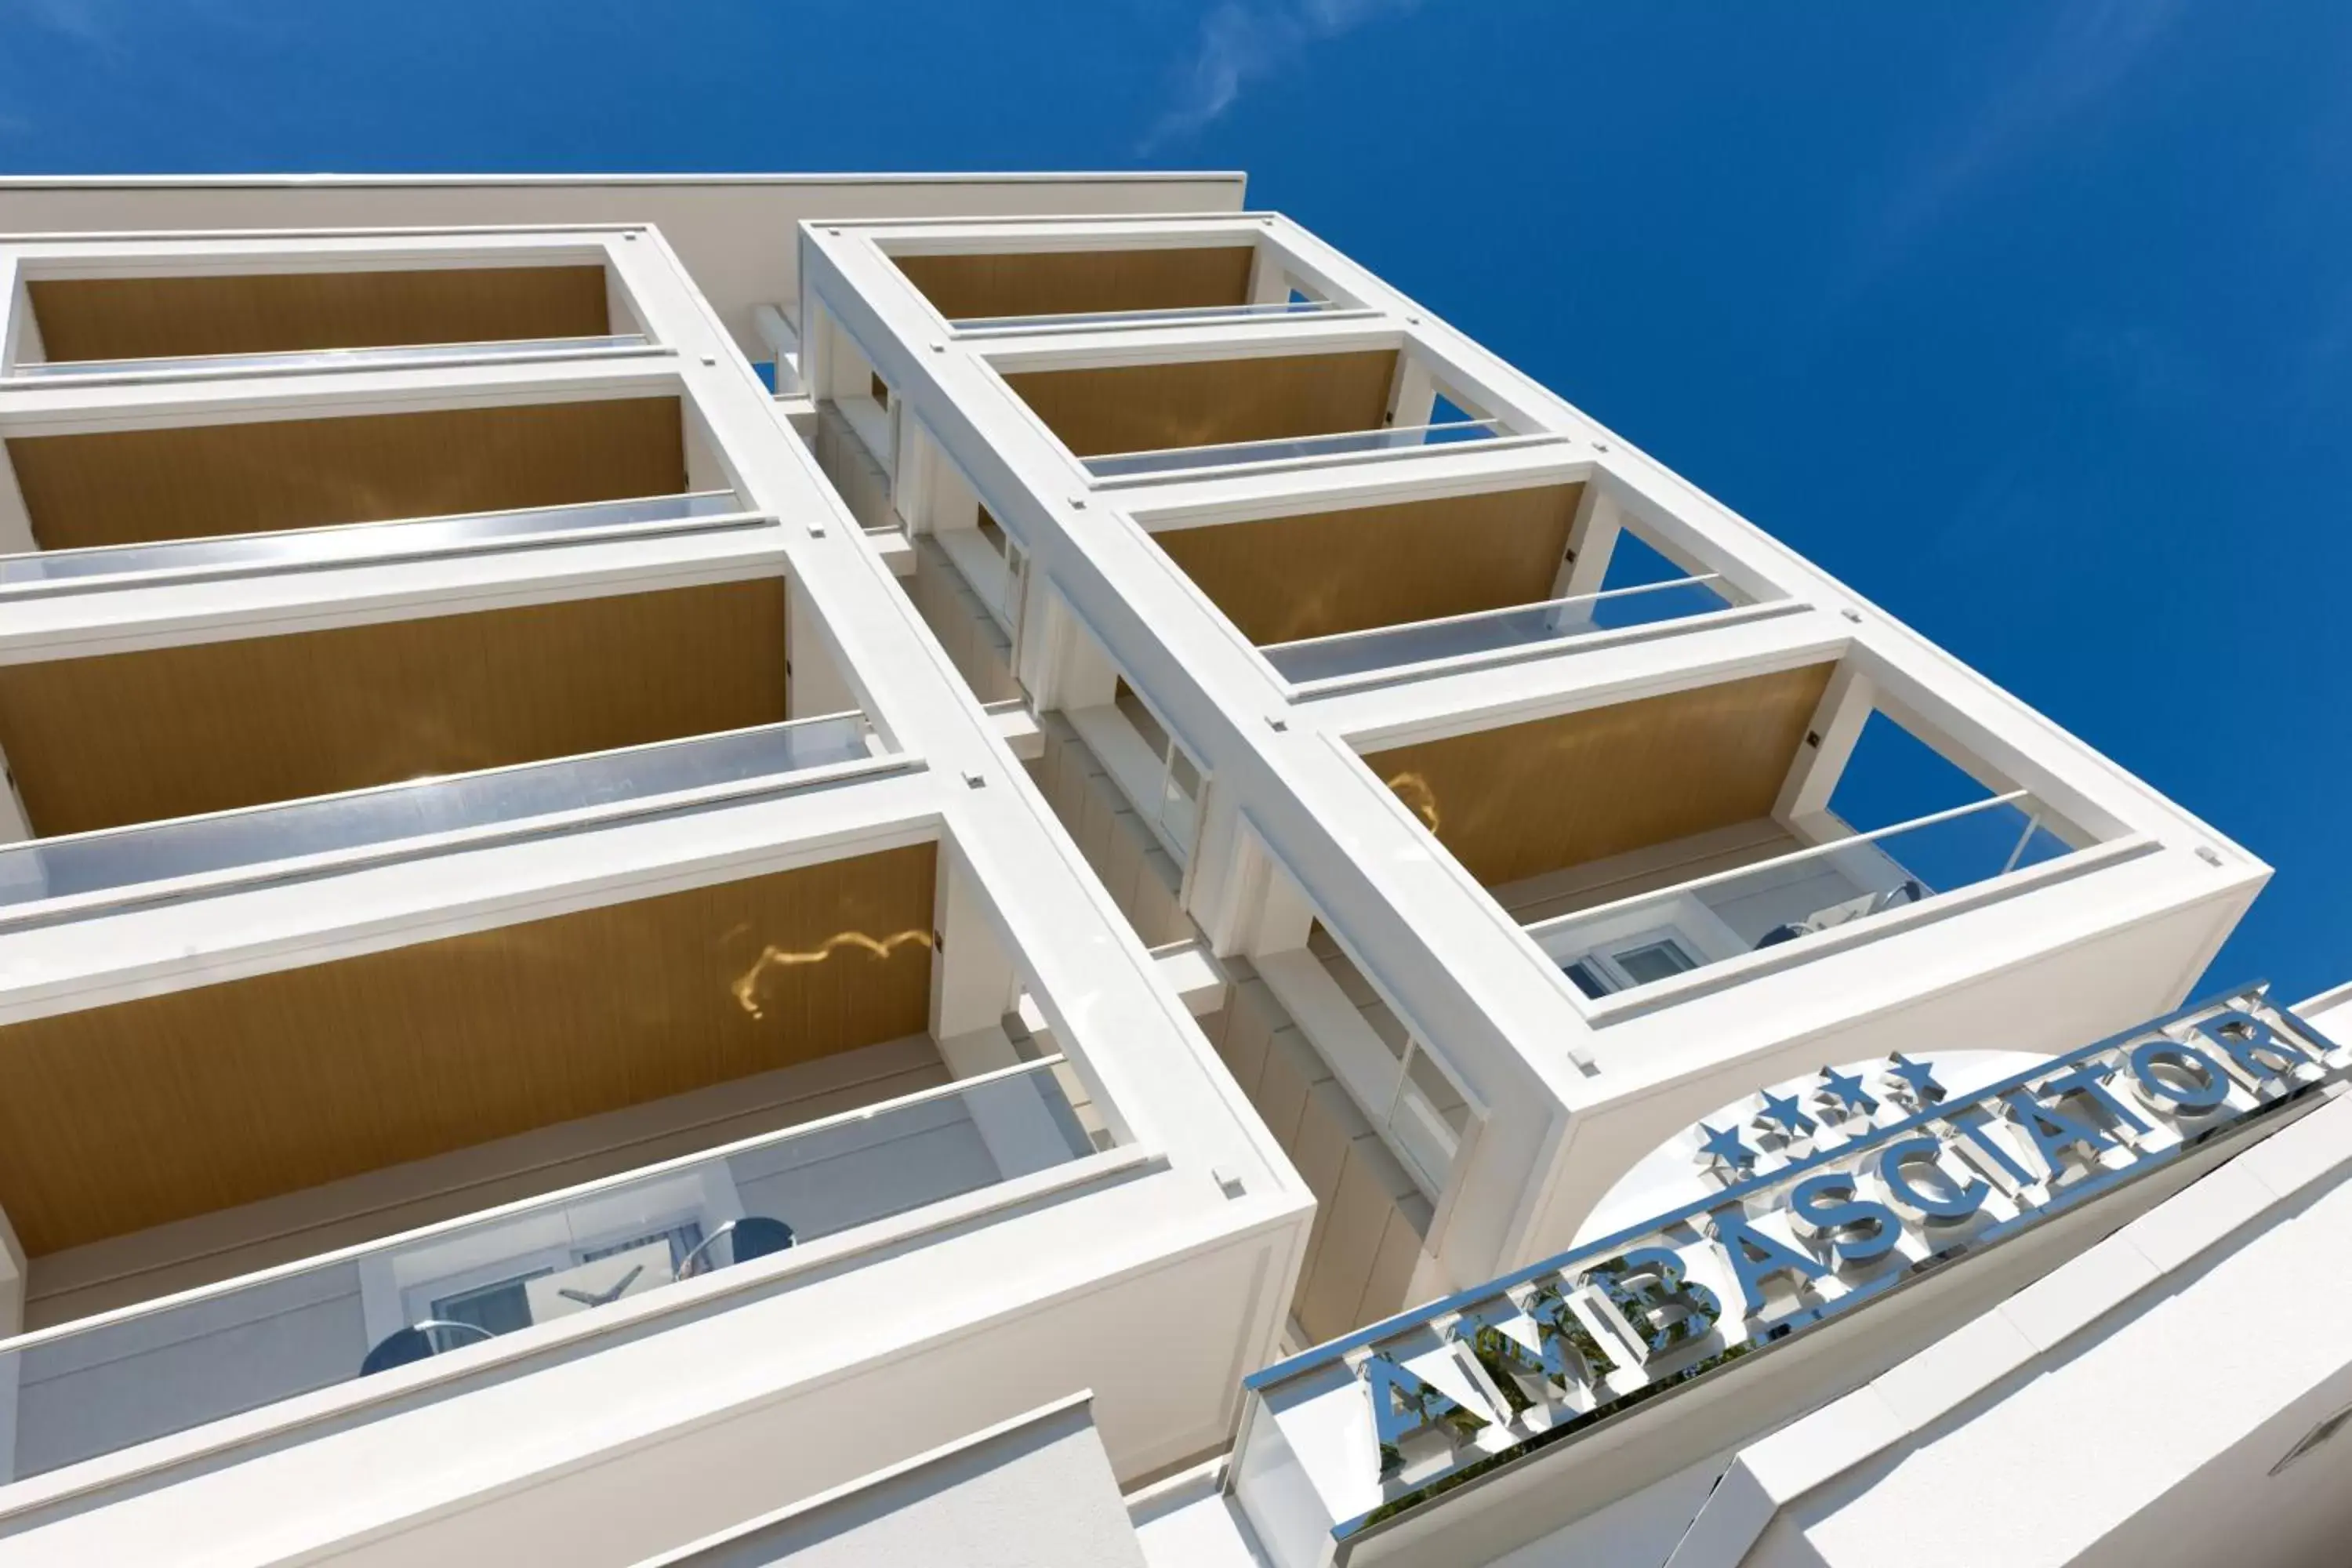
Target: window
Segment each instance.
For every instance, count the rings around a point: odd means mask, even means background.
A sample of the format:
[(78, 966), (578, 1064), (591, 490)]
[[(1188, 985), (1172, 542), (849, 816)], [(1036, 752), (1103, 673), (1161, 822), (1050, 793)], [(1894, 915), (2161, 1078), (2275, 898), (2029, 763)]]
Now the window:
[(1587, 997), (1596, 998), (1698, 968), (1698, 946), (1674, 928), (1656, 928), (1605, 942), (1561, 964), (1563, 971)]
[(1127, 797), (1138, 816), (1148, 824), (1180, 865), (1188, 861), (1197, 835), (1205, 776), (1196, 762), (1124, 677), (1118, 677), (1111, 702), (1067, 710), (1069, 720)]
[(1133, 799), (1139, 813), (1156, 822), (1180, 862), (1190, 856), (1197, 828), (1202, 775), (1196, 763), (1172, 737), (1136, 690), (1122, 677), (1117, 683), (1114, 705), (1157, 762), (1156, 775)]

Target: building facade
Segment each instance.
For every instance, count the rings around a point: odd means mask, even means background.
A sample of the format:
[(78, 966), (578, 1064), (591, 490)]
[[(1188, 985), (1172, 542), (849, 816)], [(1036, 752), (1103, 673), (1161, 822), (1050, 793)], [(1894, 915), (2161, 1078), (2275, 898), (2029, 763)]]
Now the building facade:
[(2351, 1142), (2326, 999), (2190, 994), (2269, 872), (2258, 859), (1291, 221), (1246, 208), (1239, 174), (0, 182), (0, 1561), (1154, 1563), (2131, 1562), (2269, 1521), (2279, 1562), (2330, 1562), (2332, 1330), (2235, 1372), (2227, 1420), (2136, 1416), (2080, 1501), (1913, 1549), (1911, 1489), (1953, 1503), (2053, 1441), (2052, 1397), (2124, 1408), (2291, 1250), (2315, 1281), (2352, 1257), (2326, 1219)]

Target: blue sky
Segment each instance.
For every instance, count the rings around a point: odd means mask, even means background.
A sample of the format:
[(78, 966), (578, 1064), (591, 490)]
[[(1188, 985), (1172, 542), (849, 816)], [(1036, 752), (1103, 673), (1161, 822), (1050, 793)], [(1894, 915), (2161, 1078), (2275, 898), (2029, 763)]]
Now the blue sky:
[(419, 0), (0, 0), (0, 168), (10, 172), (310, 170), (1246, 167), (1256, 204), (1286, 209), (2279, 867), (2213, 978), (2272, 975), (2291, 998), (2352, 976), (2352, 5), (2093, 0), (1971, 4), (1412, 4), (1407, 0), (1240, 0), (1208, 7), (1116, 0), (1074, 5)]

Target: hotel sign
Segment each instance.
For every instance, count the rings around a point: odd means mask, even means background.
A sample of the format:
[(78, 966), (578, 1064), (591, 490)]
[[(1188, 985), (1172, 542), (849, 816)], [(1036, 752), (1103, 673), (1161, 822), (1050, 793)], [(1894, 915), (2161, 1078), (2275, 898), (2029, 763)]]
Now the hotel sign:
[(2352, 1056), (2252, 987), (2066, 1055), (1967, 1095), (1951, 1095), (1931, 1062), (1895, 1056), (1867, 1070), (1823, 1068), (1803, 1089), (1755, 1096), (1748, 1110), (1694, 1128), (1690, 1142), (1716, 1193), (1640, 1226), (1307, 1352), (1254, 1375), (1235, 1484), (1289, 1494), (1252, 1512), (1321, 1520), (1329, 1531), (1312, 1562), (1372, 1524), (1822, 1323), (2259, 1121), (2352, 1070)]

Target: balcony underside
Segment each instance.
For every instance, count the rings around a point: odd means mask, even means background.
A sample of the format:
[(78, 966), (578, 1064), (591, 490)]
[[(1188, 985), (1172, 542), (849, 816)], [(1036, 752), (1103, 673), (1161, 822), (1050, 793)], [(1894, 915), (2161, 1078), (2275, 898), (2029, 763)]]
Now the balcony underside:
[(9, 438), (5, 445), (37, 546), (51, 551), (674, 494), (688, 488), (679, 400), (667, 395), (295, 420), (273, 420)]
[(1834, 667), (1820, 664), (1368, 754), (1366, 762), (1482, 885), (1490, 889), (1769, 816)]
[(954, 255), (903, 255), (894, 258), (897, 266), (940, 312), (950, 321), (1243, 305), (1247, 300), (1255, 250), (1244, 245), (1119, 250), (1041, 251)]
[(1570, 484), (1157, 531), (1153, 540), (1255, 644), (1263, 646), (1531, 603), (1551, 596), (1583, 487)]
[(594, 337), (609, 332), (606, 274), (602, 265), (276, 273), (205, 276), (34, 279), (27, 287), (47, 357), (52, 362), (145, 359), (541, 338)]
[(929, 1013), (935, 857), (926, 844), (15, 1024), (0, 1029), (0, 1201), (29, 1256), (37, 1257), (924, 1032)]
[(1159, 450), (1378, 429), (1382, 426), (1398, 357), (1395, 350), (1182, 362), (1012, 374), (1004, 379), (1072, 452), (1081, 457)]
[(0, 741), (37, 835), (52, 836), (210, 812), (780, 721), (786, 717), (786, 595), (782, 578), (765, 579), (0, 667)]

